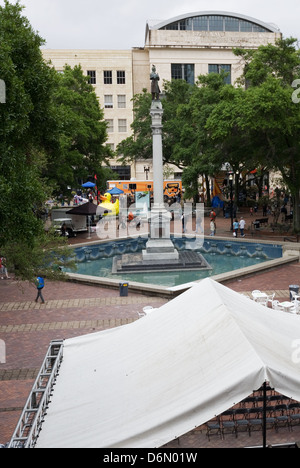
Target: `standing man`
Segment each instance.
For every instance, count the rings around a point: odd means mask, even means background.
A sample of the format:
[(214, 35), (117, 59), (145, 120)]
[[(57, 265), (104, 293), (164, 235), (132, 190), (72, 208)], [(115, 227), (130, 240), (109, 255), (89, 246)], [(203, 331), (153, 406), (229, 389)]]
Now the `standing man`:
[(35, 302), (38, 302), (38, 299), (41, 298), (42, 303), (45, 303), (42, 293), (42, 289), (44, 288), (44, 277), (43, 279), (40, 275), (38, 278), (37, 276), (36, 282), (37, 292), (38, 290), (37, 296)]
[(245, 221), (243, 217), (241, 217), (239, 224), (240, 229), (241, 237), (245, 237), (244, 230), (246, 222)]

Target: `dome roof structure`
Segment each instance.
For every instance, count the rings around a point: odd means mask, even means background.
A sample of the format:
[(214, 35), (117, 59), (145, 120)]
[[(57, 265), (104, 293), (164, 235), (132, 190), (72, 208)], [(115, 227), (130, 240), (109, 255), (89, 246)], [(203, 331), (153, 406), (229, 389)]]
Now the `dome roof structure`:
[(218, 11), (204, 11), (202, 12), (196, 12), (185, 14), (154, 24), (152, 21), (147, 23), (147, 29), (158, 30), (176, 30), (203, 31), (220, 31), (243, 32), (260, 32), (277, 33), (281, 31), (277, 26), (272, 23), (266, 23), (258, 19), (232, 12)]

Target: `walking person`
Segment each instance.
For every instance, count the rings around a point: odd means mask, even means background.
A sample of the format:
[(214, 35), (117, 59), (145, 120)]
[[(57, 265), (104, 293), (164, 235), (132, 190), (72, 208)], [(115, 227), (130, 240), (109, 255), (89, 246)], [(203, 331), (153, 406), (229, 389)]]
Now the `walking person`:
[(233, 223), (233, 235), (234, 237), (238, 237), (238, 235), (239, 223), (237, 219), (235, 219), (235, 221)]
[(42, 294), (42, 291), (44, 287), (44, 278), (40, 276), (38, 278), (37, 276), (36, 283), (37, 291), (37, 296), (35, 300), (35, 302), (38, 302), (39, 297), (44, 304), (45, 302), (45, 301)]
[(246, 222), (245, 221), (243, 217), (241, 217), (240, 220), (239, 225), (241, 237), (245, 237), (244, 230)]
[(5, 265), (6, 265), (6, 259), (0, 255), (0, 274), (5, 276), (1, 276), (1, 279), (10, 279), (10, 277), (8, 275), (7, 269)]

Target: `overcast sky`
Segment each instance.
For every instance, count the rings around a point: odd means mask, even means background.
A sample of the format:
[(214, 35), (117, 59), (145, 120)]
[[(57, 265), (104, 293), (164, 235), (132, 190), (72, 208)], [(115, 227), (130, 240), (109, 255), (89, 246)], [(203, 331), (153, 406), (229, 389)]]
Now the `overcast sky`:
[[(46, 41), (46, 48), (65, 49), (127, 49), (144, 46), (145, 28), (147, 20), (157, 23), (182, 14), (203, 11), (216, 10), (239, 13), (256, 18), (267, 23), (274, 23), (278, 26), (285, 37), (294, 37), (300, 40), (300, 0), (226, 0), (107, 0), (20, 0), (20, 4), (25, 6), (23, 13), (29, 20), (32, 26)], [(4, 0), (0, 0), (0, 6), (4, 4)], [(17, 0), (10, 0), (12, 4)]]

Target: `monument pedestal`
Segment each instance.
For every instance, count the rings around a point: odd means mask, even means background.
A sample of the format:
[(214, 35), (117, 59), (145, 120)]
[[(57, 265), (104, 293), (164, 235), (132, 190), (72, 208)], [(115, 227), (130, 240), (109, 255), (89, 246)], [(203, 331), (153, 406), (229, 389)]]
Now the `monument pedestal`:
[(151, 211), (150, 226), (150, 238), (146, 245), (146, 249), (142, 253), (143, 263), (156, 263), (160, 264), (178, 261), (179, 257), (178, 251), (175, 248), (173, 243), (170, 238), (170, 213), (163, 208), (155, 208)]

